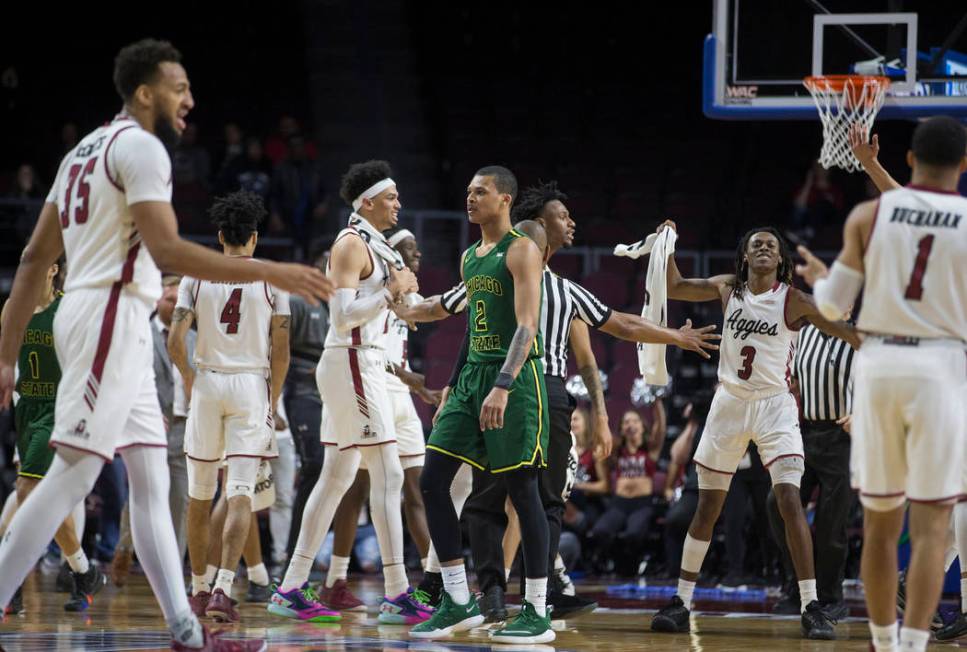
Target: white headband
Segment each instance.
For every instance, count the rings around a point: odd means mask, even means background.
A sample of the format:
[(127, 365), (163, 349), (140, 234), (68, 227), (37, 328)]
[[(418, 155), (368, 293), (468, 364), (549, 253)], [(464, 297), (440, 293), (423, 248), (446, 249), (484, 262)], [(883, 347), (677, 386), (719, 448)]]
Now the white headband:
[(411, 237), (415, 239), (415, 235), (407, 229), (402, 229), (393, 234), (388, 238), (388, 242), (390, 246), (395, 247), (403, 240), (407, 238), (407, 237)]
[(362, 192), (352, 203), (354, 211), (358, 211), (362, 205), (363, 199), (372, 199), (388, 188), (397, 184), (390, 178), (386, 178), (377, 182)]

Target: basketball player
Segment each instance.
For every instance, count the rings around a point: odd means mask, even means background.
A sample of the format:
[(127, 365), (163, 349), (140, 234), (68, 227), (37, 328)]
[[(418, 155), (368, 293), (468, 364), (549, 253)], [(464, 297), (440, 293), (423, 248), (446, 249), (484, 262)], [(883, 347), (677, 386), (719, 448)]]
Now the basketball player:
[[(683, 279), (672, 256), (668, 260), (668, 298), (695, 302), (720, 301), (725, 315), (718, 372), (720, 385), (715, 394), (703, 436), (694, 457), (698, 469), (699, 499), (684, 545), (677, 595), (652, 618), (651, 629), (664, 632), (687, 632), (694, 588), (732, 478), (750, 440), (756, 443), (764, 466), (769, 470), (800, 588), (802, 634), (809, 639), (834, 639), (834, 626), (818, 602), (811, 537), (799, 496), (799, 486), (805, 467), (797, 404), (788, 387), (798, 328), (803, 321), (811, 322), (823, 332), (845, 340), (858, 349), (859, 341), (854, 330), (843, 322), (830, 322), (820, 314), (811, 297), (792, 287), (792, 262), (785, 242), (775, 229), (768, 227), (749, 231), (740, 241), (735, 257), (736, 272), (705, 279)], [(668, 220), (657, 229), (677, 227)]]
[(0, 405), (8, 406), (14, 386), (13, 370), (22, 338), (49, 268), (65, 252), (68, 271), (64, 296), (54, 321), (54, 339), (62, 374), (51, 443), (57, 449), (50, 469), (13, 519), (0, 546), (0, 604), (7, 604), (48, 540), (74, 505), (89, 493), (104, 463), (120, 452), (128, 472), (133, 540), (140, 560), (173, 635), (173, 649), (265, 649), (262, 641), (228, 643), (209, 636), (191, 611), (182, 582), (182, 572), (169, 508), (165, 433), (155, 388), (149, 315), (161, 291), (159, 265), (172, 272), (223, 281), (265, 281), (285, 291), (299, 292), (313, 299), (328, 296), (331, 286), (317, 270), (298, 265), (260, 264), (225, 256), (179, 238), (171, 202), (171, 162), (164, 144), (174, 145), (185, 127), (185, 117), (195, 104), (180, 54), (170, 43), (147, 39), (122, 48), (115, 61), (114, 81), (125, 107), (115, 119), (86, 136), (65, 156), (17, 271), (0, 332)]
[(312, 621), (322, 607), (306, 582), (315, 557), (331, 525), (340, 500), (352, 484), (362, 459), (370, 475), (370, 508), (383, 562), (385, 592), (378, 619), (383, 624), (414, 624), (429, 618), (429, 608), (414, 597), (405, 572), (400, 502), (403, 478), (395, 427), (386, 389), (385, 334), (389, 304), (417, 290), (416, 278), (380, 232), (396, 224), (401, 204), (388, 162), (370, 161), (352, 165), (343, 178), (340, 194), (353, 208), (348, 227), (338, 233), (328, 262), (328, 273), (337, 288), (330, 302), (330, 326), (316, 376), (323, 405), (322, 440), (327, 446), (322, 472), (305, 508), (299, 537), (283, 582), (269, 602), (269, 613)]
[[(956, 192), (960, 176), (967, 168), (967, 132), (956, 119), (937, 115), (916, 126), (907, 160), (912, 168), (911, 184), (857, 205), (845, 221), (843, 249), (830, 270), (804, 247), (800, 251), (807, 262), (796, 269), (815, 289), (816, 302), (824, 314), (841, 313), (863, 291), (863, 302), (857, 326), (867, 336), (858, 357), (855, 386), (851, 465), (854, 486), (858, 486), (865, 511), (861, 569), (875, 650), (925, 650), (929, 639), (929, 626), (939, 601), (946, 534), (953, 504), (964, 491), (965, 421), (964, 396), (967, 391), (967, 275), (963, 274), (967, 250), (967, 201)], [(911, 559), (906, 578), (906, 603), (903, 626), (898, 636), (896, 618), (897, 569), (896, 546), (904, 523), (904, 500), (908, 501)]]
[[(192, 571), (192, 609), (197, 616), (203, 614), (225, 622), (238, 622), (239, 616), (232, 603), (231, 588), (251, 520), (252, 502), (260, 461), (276, 455), (273, 420), (289, 360), (288, 325), (289, 318), (288, 295), (262, 282), (204, 282), (187, 276), (181, 281), (168, 339), (169, 355), (183, 377), (189, 405), (185, 442), (188, 472), (188, 545)], [(260, 197), (253, 193), (241, 191), (216, 199), (210, 211), (224, 255), (262, 264), (252, 259), (258, 240), (258, 225), (267, 213)], [(223, 525), (220, 565), (216, 578), (206, 577), (210, 516), (224, 456), (227, 466), (224, 487), (228, 511)], [(193, 322), (198, 324), (193, 368), (188, 361), (185, 337)]]
[[(43, 292), (27, 327), (18, 360), (18, 379), (16, 388), (19, 398), (15, 407), (15, 419), (17, 435), (17, 449), (20, 461), (16, 486), (17, 503), (21, 506), (49, 469), (54, 455), (49, 442), (54, 423), (54, 405), (60, 374), (53, 341), (53, 321), (62, 296), (64, 264), (62, 258), (48, 269)], [(71, 597), (63, 607), (68, 611), (83, 611), (91, 605), (93, 595), (107, 582), (99, 569), (90, 563), (80, 543), (81, 533), (77, 528), (73, 518), (69, 514), (53, 536), (63, 552), (72, 571)], [(17, 590), (11, 602), (9, 613), (23, 613), (22, 587)]]

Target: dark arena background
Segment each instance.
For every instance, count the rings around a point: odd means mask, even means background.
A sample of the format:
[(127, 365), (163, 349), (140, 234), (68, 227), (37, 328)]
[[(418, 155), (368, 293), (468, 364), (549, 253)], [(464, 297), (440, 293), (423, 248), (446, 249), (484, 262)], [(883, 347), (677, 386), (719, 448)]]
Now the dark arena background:
[[(824, 135), (817, 115), (705, 115), (702, 95), (714, 92), (706, 38), (715, 33), (714, 13), (725, 11), (731, 44), (741, 43), (742, 66), (731, 49), (725, 75), (755, 77), (760, 82), (726, 85), (733, 110), (751, 94), (769, 96), (769, 80), (808, 76), (814, 14), (918, 13), (919, 47), (926, 61), (945, 45), (946, 82), (928, 82), (932, 70), (918, 70), (917, 83), (938, 86), (949, 104), (874, 123), (881, 165), (903, 185), (911, 176), (905, 158), (917, 120), (936, 114), (966, 115), (967, 39), (963, 1), (847, 0), (790, 0), (734, 0), (626, 3), (482, 3), (405, 0), (316, 0), (190, 4), (22, 3), (4, 9), (0, 62), (0, 297), (7, 300), (20, 259), (65, 152), (122, 108), (110, 76), (118, 49), (145, 36), (169, 40), (181, 51), (195, 101), (180, 143), (171, 150), (174, 207), (183, 237), (220, 249), (208, 210), (215, 198), (243, 188), (261, 195), (268, 210), (255, 257), (317, 264), (351, 213), (339, 195), (340, 177), (351, 164), (376, 158), (390, 161), (401, 196), (400, 224), (414, 233), (422, 254), (418, 278), (423, 297), (439, 295), (460, 282), (460, 255), (481, 236), (465, 210), (466, 188), (477, 169), (501, 164), (514, 172), (522, 189), (555, 179), (575, 225), (574, 245), (557, 252), (549, 268), (580, 284), (615, 312), (642, 313), (648, 260), (613, 256), (614, 245), (642, 240), (668, 218), (677, 222), (676, 260), (683, 276), (706, 277), (735, 271), (736, 243), (752, 227), (767, 225), (830, 262), (842, 246), (843, 223), (853, 206), (880, 193), (866, 175), (817, 165)], [(871, 645), (860, 565), (864, 513), (855, 492), (839, 491), (845, 522), (841, 596), (835, 606), (836, 641), (802, 641), (798, 597), (787, 607), (796, 579), (777, 542), (783, 527), (769, 519), (770, 478), (753, 445), (734, 479), (696, 587), (690, 633), (653, 633), (651, 618), (674, 595), (687, 525), (692, 451), (673, 448), (713, 395), (719, 361), (668, 347), (669, 385), (646, 385), (639, 374), (636, 345), (591, 329), (591, 347), (600, 369), (615, 452), (597, 464), (590, 455), (589, 395), (572, 354), (565, 385), (585, 418), (572, 421), (582, 462), (564, 516), (561, 554), (578, 595), (598, 603), (595, 610), (554, 622), (555, 642), (507, 649), (610, 650), (866, 650)], [(84, 613), (65, 613), (56, 582), (62, 559), (53, 541), (24, 584), (24, 611), (0, 622), (0, 650), (167, 650), (169, 631), (135, 556), (123, 587), (109, 580)], [(383, 575), (374, 530), (364, 509), (349, 570), (349, 586), (369, 606), (333, 624), (301, 623), (267, 614), (264, 603), (245, 602), (245, 564), (235, 580), (241, 623), (222, 626), (226, 640), (264, 638), (271, 650), (494, 650), (484, 626), (430, 643), (407, 638), (407, 628), (376, 623)], [(87, 501), (82, 545), (91, 562), (111, 576), (127, 489), (123, 469), (107, 464)], [(409, 334), (407, 361), (433, 391), (446, 385), (468, 324), (459, 315), (420, 326)], [(270, 520), (291, 520), (302, 452), (295, 432), (294, 473), (274, 507), (257, 514), (264, 562), (272, 578), (282, 578), (290, 549)], [(621, 450), (647, 451), (647, 490), (635, 497), (648, 513), (641, 519), (603, 524), (622, 472)], [(14, 492), (16, 436), (12, 408), (0, 412), (0, 503)], [(671, 301), (666, 323), (724, 326), (719, 304)], [(843, 67), (875, 58), (850, 36), (832, 29), (827, 65)], [(861, 25), (853, 32), (888, 60), (903, 60), (899, 37), (878, 26)], [(801, 493), (818, 558), (829, 553), (817, 524), (824, 488)], [(956, 561), (947, 576), (939, 612), (948, 625), (961, 611)], [(523, 593), (519, 554), (507, 582), (512, 615)], [(406, 568), (414, 586), (422, 576), (420, 554), (407, 532)], [(332, 543), (328, 539), (309, 579), (324, 581)], [(427, 437), (436, 408), (413, 396)], [(781, 102), (809, 96), (793, 87), (775, 91)], [(911, 556), (905, 535), (898, 552), (902, 569)], [(463, 518), (464, 544), (471, 563), (469, 530)], [(956, 640), (932, 640), (929, 647), (957, 646)], [(915, 98), (887, 97), (901, 107)]]

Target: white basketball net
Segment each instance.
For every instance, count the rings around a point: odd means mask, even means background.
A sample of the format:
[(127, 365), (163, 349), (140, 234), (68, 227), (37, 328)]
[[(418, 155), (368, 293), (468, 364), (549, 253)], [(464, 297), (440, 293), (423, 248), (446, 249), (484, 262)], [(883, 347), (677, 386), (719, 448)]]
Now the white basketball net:
[(888, 81), (880, 77), (849, 76), (844, 78), (809, 77), (804, 83), (811, 93), (823, 125), (823, 142), (819, 162), (826, 170), (835, 165), (849, 172), (862, 170), (864, 166), (853, 156), (849, 140), (849, 132), (852, 125), (857, 124), (861, 125), (864, 133), (870, 133), (875, 118), (883, 104)]

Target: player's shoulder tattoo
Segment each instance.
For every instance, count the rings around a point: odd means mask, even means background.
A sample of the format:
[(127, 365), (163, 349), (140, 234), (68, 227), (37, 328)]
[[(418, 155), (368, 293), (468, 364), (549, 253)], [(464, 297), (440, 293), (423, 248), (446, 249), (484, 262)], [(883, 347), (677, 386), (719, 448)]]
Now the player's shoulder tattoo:
[(171, 319), (173, 323), (182, 321), (189, 316), (193, 314), (193, 312), (190, 308), (179, 307), (175, 308)]

